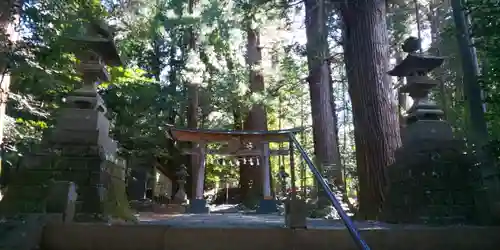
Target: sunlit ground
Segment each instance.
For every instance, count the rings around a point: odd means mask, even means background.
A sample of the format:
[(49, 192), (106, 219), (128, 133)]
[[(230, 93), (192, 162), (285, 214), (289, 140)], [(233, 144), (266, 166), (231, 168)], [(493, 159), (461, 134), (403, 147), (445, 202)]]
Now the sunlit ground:
[[(211, 214), (181, 214), (171, 215), (147, 213), (142, 213), (138, 215), (139, 220), (141, 224), (156, 225), (163, 225), (173, 227), (204, 228), (281, 228), (285, 227), (284, 216), (276, 214), (254, 214), (237, 210), (237, 205), (219, 205), (210, 207)], [(314, 219), (308, 218), (308, 228), (325, 229), (345, 229), (343, 223), (338, 220)], [(362, 229), (388, 229), (388, 225), (380, 222), (372, 221), (355, 223)]]

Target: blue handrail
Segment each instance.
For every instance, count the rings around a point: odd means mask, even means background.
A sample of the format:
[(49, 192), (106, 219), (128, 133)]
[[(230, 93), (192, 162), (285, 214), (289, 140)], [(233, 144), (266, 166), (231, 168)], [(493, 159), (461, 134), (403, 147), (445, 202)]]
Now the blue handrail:
[(323, 178), (320, 172), (314, 165), (312, 161), (307, 154), (296, 138), (294, 134), (290, 133), (289, 134), (290, 139), (296, 147), (305, 161), (309, 168), (320, 184), (325, 191), (332, 204), (337, 212), (341, 218), (348, 231), (355, 242), (358, 248), (362, 250), (370, 250), (370, 248), (367, 244), (361, 237), (358, 231), (350, 217), (346, 213), (342, 208), (340, 203), (334, 195), (333, 191)]

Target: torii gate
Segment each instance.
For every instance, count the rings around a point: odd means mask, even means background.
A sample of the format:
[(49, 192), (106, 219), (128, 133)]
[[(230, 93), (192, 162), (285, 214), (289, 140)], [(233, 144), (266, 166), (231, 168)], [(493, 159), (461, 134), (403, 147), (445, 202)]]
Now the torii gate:
[[(263, 196), (259, 204), (258, 213), (272, 213), (277, 211), (276, 202), (271, 191), (269, 157), (272, 155), (288, 155), (292, 149), (286, 150), (269, 150), (269, 143), (274, 142), (278, 143), (285, 142), (289, 142), (289, 133), (295, 134), (303, 131), (303, 128), (295, 128), (283, 130), (258, 131), (238, 130), (219, 130), (199, 129), (177, 128), (169, 126), (167, 136), (174, 140), (184, 142), (191, 142), (199, 145), (194, 149), (182, 151), (185, 154), (198, 155), (200, 167), (198, 169), (195, 194), (195, 200), (191, 200), (189, 212), (194, 213), (208, 213), (208, 208), (204, 197), (205, 165), (206, 154), (213, 154), (234, 156), (259, 157), (262, 166), (263, 188)], [(226, 147), (219, 150), (207, 150), (206, 145), (210, 143), (215, 143), (220, 142), (227, 143)]]

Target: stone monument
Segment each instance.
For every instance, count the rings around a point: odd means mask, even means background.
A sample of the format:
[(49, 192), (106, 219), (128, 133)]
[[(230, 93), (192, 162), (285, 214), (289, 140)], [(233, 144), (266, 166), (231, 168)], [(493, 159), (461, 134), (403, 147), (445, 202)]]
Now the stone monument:
[(442, 58), (415, 52), (419, 49), (408, 51), (408, 56), (389, 73), (391, 76), (406, 77), (406, 84), (400, 89), (403, 93), (407, 92), (414, 101), (413, 105), (408, 111), (405, 119), (406, 124), (401, 130), (402, 147), (397, 150), (395, 156), (396, 160), (394, 164), (388, 167), (389, 188), (383, 210), (383, 218), (389, 222), (402, 223), (434, 223), (438, 224), (455, 223), (468, 223), (474, 220), (475, 210), (474, 189), (472, 185), (477, 177), (478, 172), (474, 167), (473, 160), (468, 155), (464, 154), (465, 148), (462, 140), (454, 138), (452, 127), (443, 118), (443, 112), (429, 97), (429, 92), (438, 84), (427, 75), (444, 62)]

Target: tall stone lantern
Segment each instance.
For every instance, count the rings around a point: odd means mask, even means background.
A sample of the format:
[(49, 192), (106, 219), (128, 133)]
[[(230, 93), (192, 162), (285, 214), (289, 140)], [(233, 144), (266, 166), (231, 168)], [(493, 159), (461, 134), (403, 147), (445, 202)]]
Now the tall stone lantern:
[(410, 52), (406, 58), (392, 70), (388, 72), (390, 76), (406, 77), (406, 85), (402, 86), (400, 90), (403, 93), (408, 93), (413, 100), (413, 105), (407, 112), (405, 119), (406, 125), (402, 132), (402, 136), (403, 144), (407, 144), (419, 140), (426, 138), (434, 138), (438, 137), (442, 139), (449, 139), (453, 137), (451, 128), (443, 119), (444, 112), (438, 106), (435, 102), (429, 99), (429, 95), (432, 89), (438, 85), (437, 81), (430, 78), (427, 74), (438, 67), (440, 67), (444, 60), (443, 58), (414, 52)]
[[(405, 125), (401, 129), (402, 147), (395, 152), (395, 163), (387, 168), (389, 185), (385, 203), (383, 209), (382, 216), (386, 221), (398, 223), (435, 223), (439, 224), (454, 223), (468, 223), (472, 221), (475, 213), (474, 200), (475, 191), (472, 184), (475, 180), (477, 171), (474, 166), (472, 159), (464, 153), (463, 140), (454, 138), (452, 127), (443, 118), (444, 113), (429, 97), (431, 90), (439, 84), (427, 75), (443, 63), (443, 58), (416, 52), (420, 44), (412, 50), (404, 50), (409, 53), (404, 60), (388, 73), (392, 76), (406, 77), (406, 85), (401, 87), (401, 92), (407, 93), (414, 101), (405, 118)], [(404, 47), (411, 43), (415, 44), (416, 38), (406, 40)]]
[[(82, 79), (81, 87), (69, 94), (66, 98), (65, 105), (57, 112), (57, 123), (53, 131), (44, 139), (53, 151), (58, 151), (60, 156), (65, 160), (61, 167), (72, 170), (66, 178), (77, 180), (78, 190), (82, 203), (78, 213), (82, 214), (82, 220), (90, 220), (89, 215), (104, 215), (104, 203), (112, 178), (123, 179), (125, 168), (116, 154), (118, 146), (116, 141), (110, 138), (109, 133), (111, 124), (107, 109), (102, 98), (98, 93), (97, 88), (100, 83), (110, 81), (110, 76), (105, 66), (118, 66), (122, 64), (109, 29), (104, 23), (94, 22), (86, 25), (81, 36), (69, 38), (72, 42), (73, 50), (79, 61), (77, 69)], [(123, 169), (113, 168), (120, 165)]]
[[(110, 33), (105, 25), (96, 22), (87, 25), (85, 30), (80, 37), (71, 38), (73, 51), (79, 60), (78, 70), (82, 79), (81, 87), (69, 94), (66, 98), (66, 102), (55, 114), (56, 123), (53, 129), (46, 130), (41, 145), (24, 156), (12, 184), (13, 190), (22, 190), (17, 187), (22, 187), (23, 193), (13, 192), (0, 203), (0, 211), (34, 212), (43, 213), (56, 209), (49, 203), (56, 204), (57, 202), (41, 202), (52, 196), (49, 188), (59, 182), (76, 184), (76, 196), (72, 187), (68, 200), (74, 201), (77, 197), (74, 220), (83, 221), (109, 221), (115, 218), (135, 220), (132, 212), (120, 204), (127, 203), (125, 191), (116, 187), (125, 186), (125, 162), (117, 156), (117, 143), (109, 137), (110, 123), (104, 102), (97, 92), (97, 85), (102, 82), (111, 80), (105, 65), (120, 65), (121, 61)], [(65, 199), (64, 195), (56, 194), (54, 199)], [(26, 194), (30, 194), (29, 198), (24, 198)], [(17, 204), (14, 208), (11, 204)]]

